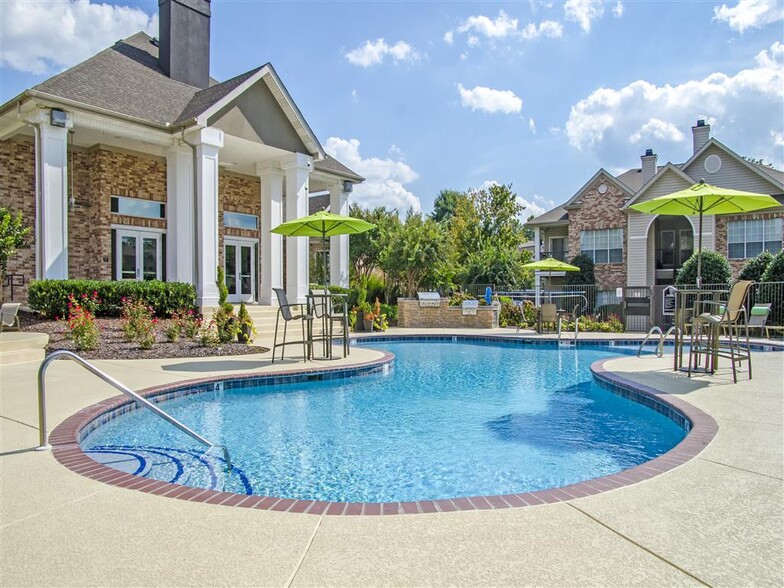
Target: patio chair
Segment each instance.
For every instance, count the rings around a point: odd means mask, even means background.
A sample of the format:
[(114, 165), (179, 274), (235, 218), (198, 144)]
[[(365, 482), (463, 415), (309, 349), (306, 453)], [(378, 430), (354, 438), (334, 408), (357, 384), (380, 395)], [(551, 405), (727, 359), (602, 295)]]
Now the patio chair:
[(538, 325), (537, 332), (540, 334), (544, 332), (545, 325), (547, 325), (547, 332), (550, 333), (550, 326), (552, 326), (554, 330), (557, 330), (558, 317), (558, 313), (556, 304), (548, 303), (547, 304), (543, 304), (539, 307), (538, 318)]
[[(281, 346), (281, 351), (280, 360), (284, 359), (285, 345), (297, 345), (301, 344), (303, 347), (303, 360), (306, 361), (312, 356), (312, 336), (311, 325), (312, 317), (308, 310), (307, 305), (303, 304), (289, 304), (285, 291), (279, 288), (273, 288), (278, 301), (278, 308), (273, 345), (272, 364), (275, 360), (275, 350)], [(302, 339), (295, 341), (287, 341), (287, 330), (288, 324), (293, 321), (299, 321), (301, 326), (301, 331)], [(279, 324), (281, 319), (284, 321), (283, 326), (283, 341), (278, 343)], [(293, 313), (291, 309), (297, 309), (298, 314)]]
[[(349, 335), (347, 304), (346, 297), (333, 295), (325, 290), (310, 290), (309, 300), (311, 305), (311, 313), (313, 318), (321, 321), (321, 335), (317, 338), (323, 341), (323, 352), (325, 357), (332, 358), (332, 343), (336, 335), (334, 327), (336, 323), (340, 329), (337, 335), (343, 339), (343, 358), (349, 354), (348, 334)], [(314, 335), (311, 339), (315, 341), (316, 337)]]
[[(731, 362), (734, 382), (737, 383), (737, 372), (736, 365), (744, 361), (748, 362), (749, 380), (752, 376), (751, 357), (748, 338), (748, 318), (745, 307), (752, 281), (738, 281), (732, 286), (726, 302), (716, 301), (704, 301), (702, 305), (714, 307), (714, 313), (706, 312), (694, 317), (692, 324), (691, 341), (688, 372), (690, 377), (693, 370), (698, 367), (702, 356), (705, 356), (706, 368), (710, 373), (715, 373), (718, 357), (728, 358)], [(722, 331), (726, 332), (728, 339), (724, 341), (719, 337)], [(742, 334), (745, 339), (745, 347), (741, 343)]]
[(22, 303), (4, 303), (0, 308), (0, 331), (12, 329), (21, 330), (20, 320), (18, 315), (18, 311)]
[(748, 329), (759, 329), (761, 337), (764, 331), (767, 333), (766, 326), (767, 320), (769, 316), (772, 304), (770, 302), (765, 304), (756, 304), (751, 308), (748, 323)]

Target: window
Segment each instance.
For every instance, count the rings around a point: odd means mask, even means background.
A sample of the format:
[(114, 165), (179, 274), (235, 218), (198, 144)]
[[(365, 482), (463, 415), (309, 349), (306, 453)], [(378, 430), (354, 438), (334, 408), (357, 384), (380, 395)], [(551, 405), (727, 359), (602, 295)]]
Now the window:
[(147, 218), (160, 219), (165, 218), (165, 203), (128, 197), (112, 196), (110, 212), (123, 215)]
[(623, 259), (623, 228), (617, 228), (615, 229), (587, 230), (580, 233), (581, 254), (588, 256), (597, 264), (604, 263), (622, 263)]
[(223, 218), (224, 226), (242, 229), (257, 230), (258, 228), (258, 217), (259, 216), (241, 213), (224, 211)]
[(782, 249), (782, 218), (773, 219), (747, 220), (729, 221), (727, 229), (728, 251), (728, 259), (740, 259), (753, 258), (766, 249), (774, 255)]

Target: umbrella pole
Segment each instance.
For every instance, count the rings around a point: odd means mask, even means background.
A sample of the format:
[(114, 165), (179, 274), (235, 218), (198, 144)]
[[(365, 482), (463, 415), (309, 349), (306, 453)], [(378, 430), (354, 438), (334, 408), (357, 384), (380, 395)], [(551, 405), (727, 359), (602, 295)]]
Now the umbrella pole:
[(322, 267), (323, 281), (325, 293), (329, 292), (328, 291), (327, 273), (326, 262), (326, 238), (324, 233), (322, 233)]
[(703, 227), (703, 200), (700, 196), (700, 202), (698, 232), (699, 232), (698, 241), (698, 260), (697, 277), (696, 282), (698, 288), (701, 288), (702, 279), (701, 274), (701, 263), (702, 249)]

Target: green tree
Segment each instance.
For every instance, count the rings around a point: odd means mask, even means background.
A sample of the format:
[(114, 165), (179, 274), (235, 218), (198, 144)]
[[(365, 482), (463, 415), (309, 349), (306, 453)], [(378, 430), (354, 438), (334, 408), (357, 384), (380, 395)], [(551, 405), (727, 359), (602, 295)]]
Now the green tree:
[(365, 209), (356, 204), (351, 204), (349, 214), (352, 217), (361, 219), (376, 225), (376, 228), (366, 232), (349, 236), (349, 260), (351, 273), (356, 283), (365, 284), (368, 278), (379, 265), (381, 257), (388, 243), (389, 235), (399, 223), (396, 211), (388, 210), (384, 207), (378, 207), (372, 210)]
[(532, 273), (521, 266), (531, 260), (531, 253), (527, 251), (517, 251), (509, 249), (502, 250), (490, 245), (468, 255), (465, 264), (460, 270), (459, 278), (461, 283), (468, 284), (492, 284), (501, 289), (526, 289), (532, 287), (533, 283)]
[[(732, 273), (730, 264), (725, 257), (717, 252), (703, 250), (701, 268), (702, 284), (725, 284), (729, 283)], [(676, 279), (676, 285), (689, 285), (696, 284), (698, 261), (697, 253), (694, 253), (683, 265), (678, 272)]]
[(8, 263), (10, 258), (15, 254), (17, 250), (26, 248), (30, 246), (29, 236), (31, 231), (30, 227), (25, 225), (21, 213), (14, 214), (9, 210), (5, 208), (0, 208), (0, 303), (3, 298), (3, 293), (2, 284), (5, 280), (8, 270)]
[(389, 234), (389, 245), (382, 257), (381, 268), (390, 276), (397, 279), (405, 296), (414, 296), (418, 290), (445, 287), (451, 284), (452, 273), (449, 261), (449, 246), (446, 234), (438, 223), (431, 218), (409, 210), (404, 222)]
[(775, 257), (767, 250), (763, 250), (760, 254), (746, 263), (739, 274), (739, 279), (744, 280), (751, 280), (756, 282), (760, 282), (765, 271)]
[(430, 217), (437, 222), (449, 221), (454, 216), (456, 203), (463, 195), (463, 193), (449, 189), (442, 189), (434, 201), (434, 209)]
[(591, 285), (596, 283), (593, 260), (587, 255), (580, 254), (574, 257), (569, 263), (580, 268), (580, 272), (571, 271), (565, 273), (564, 280), (564, 284), (571, 285)]
[[(523, 226), (524, 239), (527, 241), (533, 241), (535, 238), (535, 230), (533, 227)], [(536, 218), (536, 214), (531, 214), (527, 217), (526, 222), (529, 222), (535, 218)]]
[(784, 288), (784, 249), (774, 256), (762, 275), (760, 284), (757, 289), (757, 301), (764, 303), (771, 303), (771, 313), (769, 319), (770, 324), (779, 325), (784, 325), (784, 298), (782, 298), (782, 291)]

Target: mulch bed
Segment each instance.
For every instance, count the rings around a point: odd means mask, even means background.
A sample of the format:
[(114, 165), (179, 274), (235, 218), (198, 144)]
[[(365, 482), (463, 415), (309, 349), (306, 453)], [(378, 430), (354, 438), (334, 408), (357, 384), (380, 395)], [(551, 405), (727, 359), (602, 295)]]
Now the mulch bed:
[(97, 350), (89, 351), (77, 351), (72, 340), (66, 336), (66, 326), (64, 322), (47, 319), (33, 313), (19, 312), (22, 331), (44, 333), (50, 336), (47, 352), (63, 349), (76, 352), (84, 358), (109, 360), (120, 359), (155, 359), (227, 356), (266, 353), (270, 349), (252, 344), (241, 344), (237, 343), (223, 344), (217, 347), (201, 347), (196, 341), (182, 338), (176, 343), (167, 342), (164, 335), (168, 320), (158, 320), (157, 340), (150, 350), (140, 349), (137, 343), (124, 341), (120, 318), (101, 318), (96, 320), (100, 330), (100, 342)]

